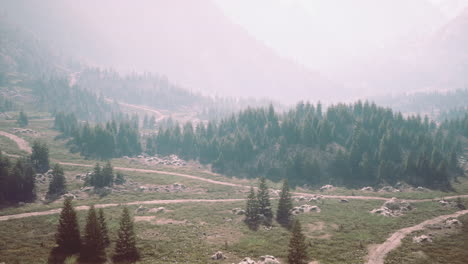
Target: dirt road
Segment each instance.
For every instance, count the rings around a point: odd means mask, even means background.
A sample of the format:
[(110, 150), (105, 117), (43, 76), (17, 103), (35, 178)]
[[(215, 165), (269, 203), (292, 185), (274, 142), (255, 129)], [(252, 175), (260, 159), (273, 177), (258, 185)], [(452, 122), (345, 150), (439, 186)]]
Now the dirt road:
[[(209, 179), (203, 177), (180, 173), (157, 170), (143, 169), (120, 167), (113, 167), (117, 170), (134, 172), (153, 173), (170, 175), (188, 178), (206, 182), (213, 184), (235, 187), (246, 188), (250, 188), (250, 186), (215, 180)], [(323, 195), (324, 198), (334, 199), (365, 200), (380, 200), (385, 201), (390, 199), (388, 198), (372, 196), (358, 196), (336, 195)], [(11, 139), (17, 143), (19, 148), (26, 151), (30, 153), (31, 151), (28, 142), (21, 138), (15, 135), (2, 131), (0, 131), (0, 135), (3, 135)], [(74, 163), (55, 161), (63, 165), (73, 166), (88, 167), (93, 167), (93, 165)], [(317, 194), (294, 192), (290, 193), (299, 196), (312, 196)], [(443, 197), (447, 199), (466, 198), (468, 195), (459, 195), (457, 196)], [(407, 200), (410, 202), (424, 202), (434, 200), (432, 199), (423, 199), (419, 200)]]
[[(161, 200), (141, 201), (137, 201), (119, 204), (115, 203), (107, 204), (96, 204), (95, 207), (97, 208), (101, 208), (114, 207), (122, 205), (138, 205), (143, 204), (147, 205), (164, 204), (168, 204), (191, 203), (206, 203), (229, 202), (234, 202), (243, 201), (246, 199), (215, 199), (217, 200), (209, 199), (179, 199), (177, 200)], [(36, 216), (40, 216), (56, 214), (60, 213), (61, 209), (52, 209), (52, 210), (36, 212), (23, 213), (19, 214), (11, 215), (0, 216), (0, 221), (4, 221), (14, 219), (18, 219)], [(74, 208), (78, 211), (84, 210), (88, 210), (90, 206), (78, 206)]]
[(423, 229), (429, 225), (440, 223), (450, 218), (456, 218), (460, 216), (468, 213), (468, 210), (462, 210), (464, 211), (459, 211), (453, 214), (440, 216), (427, 220), (417, 225), (401, 229), (391, 235), (384, 243), (370, 249), (368, 256), (368, 260), (367, 264), (384, 264), (384, 260), (388, 253), (401, 245), (401, 240), (408, 235), (413, 232), (418, 231)]
[[(119, 101), (117, 101), (118, 104), (124, 106), (131, 108), (137, 109), (155, 114), (159, 117), (156, 118), (156, 121), (160, 121), (166, 117), (166, 116), (159, 111), (155, 109), (148, 107), (137, 105), (130, 104)], [(113, 102), (113, 100), (108, 98), (104, 99), (109, 102)]]
[(20, 150), (27, 151), (25, 152), (30, 153), (32, 152), (28, 142), (21, 138), (13, 134), (8, 133), (3, 131), (0, 131), (0, 135), (7, 137), (12, 140), (15, 141), (18, 146)]

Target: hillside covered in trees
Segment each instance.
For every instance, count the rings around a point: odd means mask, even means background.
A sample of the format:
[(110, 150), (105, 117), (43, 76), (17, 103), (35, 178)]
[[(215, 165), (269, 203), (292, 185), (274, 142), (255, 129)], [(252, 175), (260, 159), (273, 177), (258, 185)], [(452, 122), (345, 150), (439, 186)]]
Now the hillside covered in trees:
[(183, 127), (177, 126), (161, 129), (157, 135), (148, 139), (146, 152), (164, 155), (177, 154), (187, 159), (197, 159), (204, 163), (212, 163), (214, 170), (229, 175), (252, 177), (264, 176), (275, 181), (287, 177), (293, 185), (318, 185), (331, 183), (336, 185), (357, 186), (391, 184), (402, 181), (415, 185), (436, 188), (450, 188), (448, 180), (459, 172), (457, 153), (461, 150), (455, 136), (460, 131), (453, 129), (447, 131), (438, 127), (426, 117), (412, 116), (405, 119), (401, 113), (396, 113), (371, 103), (360, 101), (351, 105), (340, 104), (331, 106), (323, 113), (321, 104), (298, 103), (296, 108), (284, 114), (277, 114), (273, 107), (268, 108), (248, 109), (216, 123), (194, 126), (187, 122)]

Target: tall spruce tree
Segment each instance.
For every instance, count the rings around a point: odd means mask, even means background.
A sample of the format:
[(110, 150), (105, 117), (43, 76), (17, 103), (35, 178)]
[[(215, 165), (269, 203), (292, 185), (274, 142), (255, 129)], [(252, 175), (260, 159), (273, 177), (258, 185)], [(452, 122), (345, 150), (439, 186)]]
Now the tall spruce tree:
[(72, 198), (66, 198), (60, 215), (58, 227), (56, 237), (56, 242), (60, 251), (71, 254), (79, 252), (80, 250), (81, 241), (80, 234), (76, 213), (72, 205)]
[(307, 264), (307, 257), (308, 259), (307, 252), (307, 246), (305, 241), (305, 237), (302, 233), (302, 229), (299, 220), (295, 219), (292, 230), (292, 236), (290, 240), (288, 254), (288, 263), (291, 264)]
[(251, 187), (250, 190), (247, 201), (245, 218), (245, 222), (251, 229), (255, 230), (258, 228), (259, 224), (259, 214), (258, 201), (253, 187)]
[(104, 243), (101, 229), (94, 206), (91, 206), (88, 213), (84, 236), (83, 240), (83, 244), (80, 256), (81, 260), (92, 262), (100, 262), (106, 259), (105, 247)]
[(265, 177), (261, 177), (259, 181), (259, 185), (257, 197), (258, 201), (258, 211), (259, 215), (263, 215), (263, 224), (267, 225), (271, 225), (273, 216), (270, 199), (269, 192)]
[(286, 227), (290, 227), (291, 221), (292, 220), (291, 209), (293, 208), (290, 191), (289, 185), (287, 179), (285, 179), (283, 183), (277, 210), (276, 219), (282, 226)]
[(118, 232), (118, 239), (115, 248), (113, 258), (114, 262), (133, 262), (139, 259), (139, 253), (136, 247), (136, 237), (134, 231), (133, 225), (133, 221), (129, 213), (128, 208), (124, 207), (121, 218), (120, 223), (120, 228)]
[(46, 173), (49, 169), (49, 150), (46, 144), (47, 143), (42, 143), (36, 140), (33, 144), (32, 149), (32, 153), (30, 158), (37, 172), (42, 173)]
[(19, 113), (17, 120), (17, 124), (21, 127), (24, 127), (28, 125), (29, 123), (28, 118), (26, 114), (22, 109)]
[(103, 168), (101, 174), (102, 172), (102, 178), (103, 186), (109, 186), (113, 185), (114, 179), (113, 168), (109, 160)]
[(108, 233), (108, 229), (105, 217), (104, 212), (102, 208), (101, 207), (98, 211), (98, 218), (99, 224), (101, 231), (103, 242), (105, 247), (108, 247), (110, 243), (109, 235)]
[(64, 194), (66, 191), (66, 182), (63, 169), (58, 163), (54, 166), (52, 174), (53, 176), (48, 189), (47, 196), (54, 196)]

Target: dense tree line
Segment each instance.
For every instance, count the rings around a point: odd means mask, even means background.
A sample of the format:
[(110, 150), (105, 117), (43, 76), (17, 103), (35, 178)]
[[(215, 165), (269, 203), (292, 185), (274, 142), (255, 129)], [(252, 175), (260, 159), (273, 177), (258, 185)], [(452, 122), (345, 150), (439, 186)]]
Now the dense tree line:
[(108, 159), (114, 157), (120, 157), (125, 155), (132, 156), (141, 153), (140, 136), (138, 126), (138, 117), (134, 116), (130, 120), (120, 121), (111, 120), (103, 124), (90, 125), (89, 123), (80, 124), (77, 119), (73, 114), (68, 114), (58, 113), (55, 117), (55, 128), (64, 133), (64, 135), (73, 138), (69, 143), (72, 151), (78, 152), (87, 157), (94, 157), (102, 159)]
[(447, 121), (445, 121), (442, 125), (442, 127), (446, 128), (449, 132), (449, 136), (453, 136), (457, 134), (463, 135), (464, 137), (468, 138), (468, 113), (467, 113), (462, 117), (458, 118)]
[(113, 112), (119, 112), (119, 108), (118, 104), (106, 102), (103, 96), (99, 96), (94, 90), (88, 90), (75, 86), (70, 86), (68, 79), (64, 76), (59, 76), (30, 81), (27, 85), (32, 88), (36, 101), (37, 106), (46, 111), (53, 113), (61, 112), (70, 113), (74, 113), (80, 120), (95, 121), (101, 122), (102, 121), (110, 120)]
[(379, 107), (373, 103), (359, 101), (349, 105), (344, 104), (332, 105), (323, 112), (321, 104), (300, 103), (293, 109), (283, 114), (278, 114), (272, 106), (268, 108), (247, 109), (215, 123), (199, 124), (195, 127), (189, 122), (182, 126), (176, 125), (170, 128), (161, 128), (157, 134), (147, 139), (146, 152), (164, 155), (177, 154), (186, 159), (197, 159), (202, 163), (212, 163), (213, 169), (224, 174), (248, 177), (264, 176), (277, 182), (280, 178), (287, 178), (292, 185), (303, 184), (311, 185), (332, 184), (352, 186), (394, 184), (398, 181), (405, 181), (411, 184), (437, 188), (449, 188), (449, 176), (458, 171), (457, 154), (459, 147), (456, 140), (426, 117), (414, 116), (405, 117), (400, 113), (394, 113), (391, 109)]
[(34, 201), (36, 197), (35, 180), (35, 172), (33, 164), (28, 159), (24, 158), (17, 159), (16, 162), (12, 162), (8, 157), (4, 157), (0, 152), (0, 204), (9, 203), (26, 202), (30, 202)]
[(176, 109), (181, 106), (191, 106), (210, 102), (209, 98), (189, 91), (173, 84), (164, 76), (160, 76), (156, 74), (149, 73), (139, 74), (131, 74), (123, 76), (112, 70), (105, 70), (89, 68), (80, 73), (79, 80), (79, 85), (87, 89), (95, 91), (117, 100), (132, 104), (145, 105), (157, 108), (170, 109)]
[[(5, 112), (15, 110), (16, 106), (12, 101), (7, 98), (2, 96), (1, 98), (0, 96), (0, 112)], [(1, 86), (1, 81), (0, 84)]]
[(437, 120), (442, 121), (447, 117), (446, 114), (454, 109), (466, 109), (468, 106), (468, 89), (458, 89), (458, 90), (443, 92), (445, 91), (421, 92), (392, 96), (383, 96), (374, 98), (377, 104), (390, 107), (395, 110), (407, 113), (423, 113), (428, 115)]

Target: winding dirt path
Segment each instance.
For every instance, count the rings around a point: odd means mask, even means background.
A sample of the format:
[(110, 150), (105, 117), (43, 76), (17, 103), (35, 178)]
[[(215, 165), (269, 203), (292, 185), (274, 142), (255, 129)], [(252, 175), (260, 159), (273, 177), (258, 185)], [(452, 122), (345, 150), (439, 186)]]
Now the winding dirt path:
[[(207, 203), (228, 202), (232, 202), (245, 201), (245, 199), (177, 199), (175, 200), (159, 200), (141, 201), (137, 201), (125, 203), (117, 204), (119, 203), (101, 204), (96, 204), (95, 207), (98, 208), (103, 208), (114, 207), (124, 205), (139, 205), (146, 204), (144, 205), (165, 204), (169, 204), (192, 203)], [(0, 221), (5, 221), (13, 219), (18, 219), (36, 216), (40, 216), (56, 214), (60, 213), (62, 209), (50, 209), (52, 210), (44, 211), (24, 213), (11, 215), (0, 216)], [(88, 210), (89, 206), (82, 205), (84, 206), (80, 206), (74, 207), (77, 211)]]
[(392, 234), (385, 242), (370, 249), (368, 256), (368, 260), (367, 264), (384, 264), (384, 260), (388, 253), (401, 245), (401, 240), (408, 235), (413, 232), (418, 231), (424, 229), (428, 225), (440, 223), (450, 218), (456, 218), (460, 216), (468, 213), (468, 210), (464, 210), (448, 215), (444, 215), (433, 218), (425, 221), (417, 225), (401, 229)]
[[(153, 173), (170, 175), (188, 178), (206, 182), (214, 184), (229, 186), (236, 187), (248, 187), (243, 185), (232, 183), (214, 180), (192, 175), (180, 173), (157, 170), (141, 169), (134, 168), (118, 167), (114, 167), (115, 170), (127, 171), (134, 172)], [(90, 167), (94, 167), (91, 165), (74, 163), (62, 162), (58, 162), (63, 165), (73, 166)]]
[[(126, 103), (119, 101), (115, 101), (120, 105), (122, 105), (131, 108), (137, 109), (148, 112), (153, 113), (157, 115), (156, 121), (160, 121), (166, 117), (166, 116), (159, 111), (155, 109), (149, 107), (137, 105)], [(104, 99), (109, 102), (113, 102), (115, 100), (108, 98)]]
[[(176, 176), (207, 182), (213, 184), (235, 187), (246, 188), (250, 188), (250, 186), (239, 184), (209, 179), (202, 177), (188, 174), (165, 171), (158, 170), (144, 169), (121, 167), (114, 167), (114, 169), (124, 171), (136, 172), (151, 173), (163, 174)], [(378, 200), (385, 201), (391, 199), (377, 196), (361, 196), (339, 195), (321, 195), (325, 198), (333, 199), (366, 200)], [(28, 142), (21, 138), (13, 134), (8, 133), (0, 130), (0, 135), (5, 136), (16, 142), (19, 148), (31, 154), (31, 149)], [(54, 161), (63, 165), (85, 167), (93, 167), (93, 165), (66, 162)], [(295, 192), (291, 192), (291, 194), (301, 196), (306, 196), (310, 197), (319, 194), (307, 193)], [(468, 195), (458, 195), (454, 196), (444, 197), (445, 199), (468, 198)], [(417, 200), (406, 200), (409, 202), (425, 202), (435, 200), (433, 199), (421, 199)]]
[(0, 135), (4, 136), (12, 140), (18, 145), (19, 149), (24, 151), (28, 153), (30, 153), (32, 152), (31, 147), (30, 147), (28, 142), (21, 138), (13, 134), (8, 133), (3, 131), (0, 131)]

